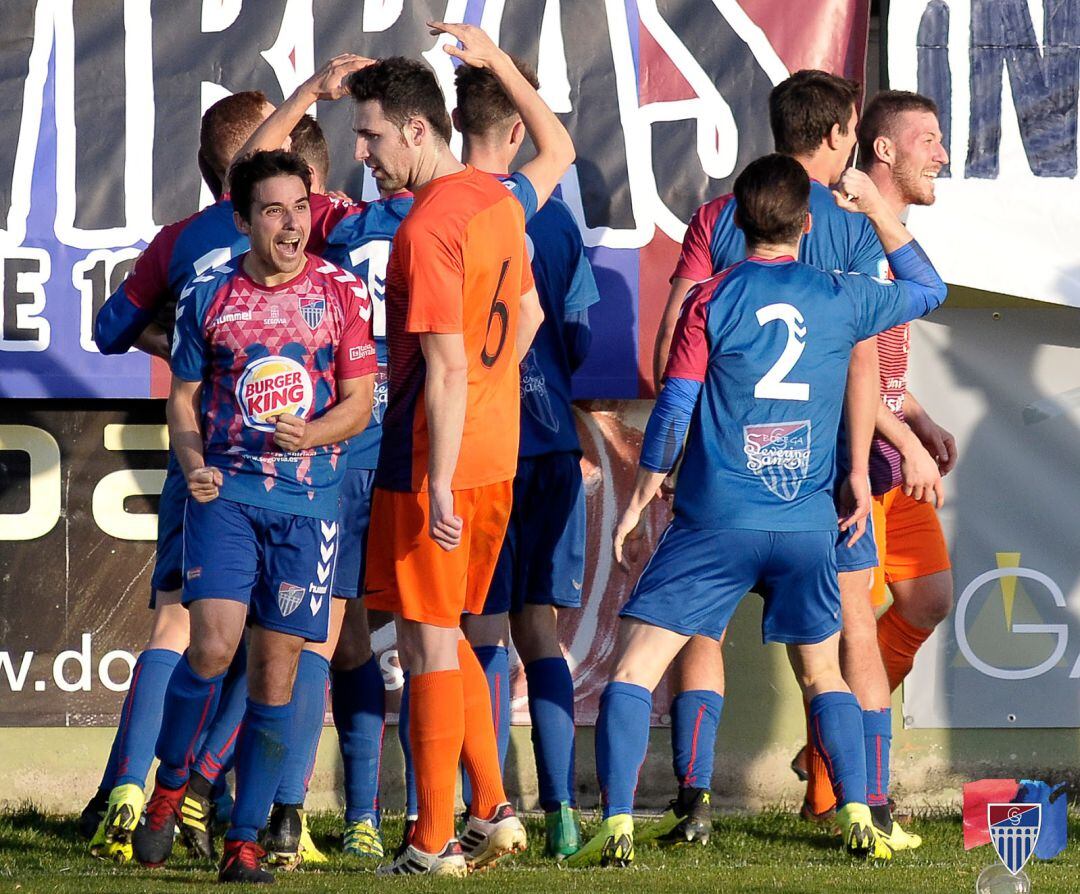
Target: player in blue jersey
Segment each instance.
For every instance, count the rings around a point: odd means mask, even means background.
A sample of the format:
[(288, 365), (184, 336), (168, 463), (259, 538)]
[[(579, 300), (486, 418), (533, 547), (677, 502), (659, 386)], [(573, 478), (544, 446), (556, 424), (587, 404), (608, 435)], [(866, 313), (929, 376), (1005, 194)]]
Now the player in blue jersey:
[[(143, 809), (143, 787), (153, 759), (153, 746), (159, 729), (164, 691), (175, 664), (188, 643), (188, 613), (180, 604), (182, 511), (188, 490), (172, 452), (159, 504), (157, 554), (151, 585), (151, 608), (154, 614), (150, 637), (136, 663), (108, 761), (97, 793), (85, 808), (81, 820), (94, 854), (125, 863), (131, 856), (130, 836)], [(205, 211), (162, 229), (137, 261), (132, 272), (106, 302), (95, 321), (94, 340), (103, 354), (121, 353), (133, 347), (168, 360), (177, 295), (192, 277), (247, 247), (247, 240), (233, 225), (231, 206), (215, 204)], [(201, 121), (199, 163), (216, 200), (230, 160), (253, 131), (274, 110), (261, 92), (249, 91), (224, 98), (209, 108)], [(192, 835), (184, 839), (196, 851), (205, 852), (209, 836)]]
[(749, 258), (700, 283), (686, 298), (672, 344), (663, 387), (648, 423), (633, 494), (614, 534), (614, 553), (621, 564), (625, 541), (638, 529), (641, 515), (687, 442), (675, 493), (674, 516), (622, 611), (612, 677), (602, 696), (595, 748), (605, 816), (599, 832), (569, 862), (626, 866), (633, 860), (633, 795), (648, 743), (651, 694), (666, 668), (693, 635), (719, 640), (744, 593), (755, 587), (764, 596), (763, 640), (785, 643), (808, 708), (815, 745), (826, 757), (838, 801), (837, 819), (850, 854), (888, 859), (893, 849), (877, 832), (865, 796), (867, 786), (862, 709), (839, 671), (841, 604), (836, 567), (837, 513), (833, 499), (838, 431), (850, 353), (858, 341), (929, 312), (944, 300), (947, 287), (865, 175), (853, 170), (845, 174), (835, 201), (846, 209), (863, 211), (879, 236), (897, 281), (860, 274), (829, 273), (795, 260), (804, 234), (812, 231), (811, 184), (804, 167), (788, 156), (770, 155), (751, 163), (735, 182), (736, 220), (745, 235)]
[(305, 253), (311, 223), (309, 170), (299, 156), (280, 151), (254, 154), (234, 164), (229, 174), (238, 228), (249, 236), (249, 252), (193, 280), (180, 298), (172, 355), (173, 385), (168, 407), (171, 441), (190, 488), (184, 528), (184, 601), (190, 611), (192, 640), (170, 679), (156, 752), (160, 762), (145, 821), (133, 835), (134, 854), (143, 865), (158, 866), (169, 857), (199, 733), (214, 711), (223, 678), (249, 617), (252, 629), (247, 705), (236, 754), (237, 792), (219, 875), (221, 881), (267, 881), (273, 878), (258, 866), (263, 853), (254, 839), (266, 820), (280, 774), (293, 710), (290, 691), (303, 642), (327, 639), (335, 562), (342, 442), (362, 431), (370, 413), (376, 359), (367, 321), (372, 309), (363, 283), (337, 267)]
[[(559, 609), (580, 607), (584, 577), (585, 501), (580, 465), (581, 452), (571, 405), (571, 375), (585, 359), (590, 341), (588, 308), (600, 298), (575, 219), (561, 201), (551, 198), (533, 215), (531, 180), (520, 172), (506, 182), (523, 201), (533, 274), (545, 318), (521, 367), (521, 438), (512, 512), (499, 561), (482, 615), (467, 615), (462, 626), (488, 678), (501, 761), (505, 759), (510, 731), (510, 672), (508, 649), (511, 633), (526, 676), (541, 804), (546, 816), (546, 853), (561, 859), (579, 847), (574, 790), (574, 684), (558, 638), (557, 620)], [(494, 76), (484, 69), (462, 64), (455, 73), (457, 105), (452, 117), (463, 138), (463, 161), (505, 178), (526, 134), (521, 117)], [(534, 87), (540, 88), (534, 73), (518, 60), (514, 62)], [(466, 806), (470, 803), (467, 781), (464, 793)]]
[[(856, 141), (858, 83), (822, 72), (799, 71), (773, 89), (769, 101), (770, 120), (777, 150), (798, 160), (811, 178), (810, 208), (814, 226), (800, 246), (800, 260), (823, 269), (884, 276), (886, 263), (874, 231), (864, 216), (847, 214), (836, 207), (828, 187), (842, 175)], [(679, 785), (678, 795), (662, 823), (653, 831), (666, 841), (706, 841), (712, 825), (708, 803), (716, 735), (723, 704), (723, 661), (720, 645), (705, 637), (693, 638), (673, 667), (677, 694), (671, 706), (674, 766)], [(885, 726), (889, 699), (875, 664), (874, 620), (864, 598), (877, 558), (872, 535), (838, 538), (837, 560), (845, 609), (845, 631), (854, 647), (845, 650), (845, 672), (876, 730)], [(694, 283), (715, 274), (745, 257), (745, 238), (733, 220), (737, 205), (730, 194), (705, 203), (694, 215), (687, 230), (653, 357), (657, 381), (666, 363), (669, 340), (685, 295)], [(854, 349), (848, 380), (845, 427), (850, 436), (838, 452), (838, 459), (858, 493), (858, 517), (870, 506), (866, 477), (878, 399), (877, 349), (872, 338)], [(896, 845), (918, 843), (898, 829)], [(883, 832), (891, 829), (889, 817), (878, 815)]]

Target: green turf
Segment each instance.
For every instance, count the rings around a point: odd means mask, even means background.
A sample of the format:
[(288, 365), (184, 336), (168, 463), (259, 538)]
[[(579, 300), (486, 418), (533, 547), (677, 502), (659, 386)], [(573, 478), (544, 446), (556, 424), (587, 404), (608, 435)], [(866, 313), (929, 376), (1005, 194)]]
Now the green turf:
[[(920, 851), (899, 855), (889, 866), (857, 865), (839, 851), (838, 840), (780, 811), (757, 815), (717, 817), (710, 845), (660, 850), (652, 846), (639, 845), (635, 867), (629, 870), (562, 870), (539, 856), (542, 822), (530, 818), (528, 823), (533, 849), (495, 870), (465, 880), (375, 879), (359, 861), (334, 857), (325, 869), (278, 875), (276, 891), (362, 892), (386, 887), (417, 891), (447, 890), (537, 892), (677, 892), (683, 894), (706, 891), (741, 892), (886, 892), (890, 894), (956, 894), (972, 892), (979, 869), (996, 859), (988, 846), (965, 854), (958, 818), (916, 819), (910, 826), (926, 839)], [(12, 891), (81, 894), (136, 892), (193, 892), (209, 889), (215, 878), (209, 867), (191, 862), (179, 847), (166, 868), (154, 871), (107, 865), (88, 856), (85, 843), (76, 840), (75, 818), (47, 815), (28, 808), (0, 814), (0, 892)], [(1028, 864), (1035, 894), (1080, 891), (1080, 858), (1072, 847), (1054, 861)], [(331, 855), (340, 845), (341, 821), (331, 815), (314, 816), (312, 828), (316, 843)], [(387, 843), (394, 844), (401, 831), (401, 820), (385, 822)], [(1071, 821), (1071, 838), (1080, 833), (1080, 822)]]

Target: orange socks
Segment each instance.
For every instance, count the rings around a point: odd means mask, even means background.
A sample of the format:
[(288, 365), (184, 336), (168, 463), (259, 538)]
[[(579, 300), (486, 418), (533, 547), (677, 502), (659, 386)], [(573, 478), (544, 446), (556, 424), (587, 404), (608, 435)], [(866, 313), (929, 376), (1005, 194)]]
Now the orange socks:
[[(462, 674), (459, 670), (446, 670), (413, 676), (410, 680), (410, 737), (417, 787), (418, 817), (412, 844), (425, 853), (439, 853), (455, 835), (454, 818), (457, 768), (465, 733), (465, 715)], [(489, 707), (488, 723), (491, 727)]]
[(878, 618), (877, 626), (878, 644), (887, 674), (890, 691), (894, 691), (900, 684), (911, 670), (916, 653), (921, 646), (934, 630), (916, 627), (903, 618), (893, 605)]
[(504, 790), (487, 678), (469, 643), (462, 638), (458, 644), (458, 656), (464, 694), (464, 718), (465, 734), (461, 758), (472, 788), (472, 814), (481, 819), (489, 819), (499, 805), (507, 800)]
[[(808, 730), (806, 752), (806, 761), (808, 776), (805, 799), (806, 807), (817, 816), (835, 808), (836, 799), (825, 761), (819, 751), (814, 747), (810, 733), (808, 720)], [(809, 707), (805, 706), (808, 712)]]

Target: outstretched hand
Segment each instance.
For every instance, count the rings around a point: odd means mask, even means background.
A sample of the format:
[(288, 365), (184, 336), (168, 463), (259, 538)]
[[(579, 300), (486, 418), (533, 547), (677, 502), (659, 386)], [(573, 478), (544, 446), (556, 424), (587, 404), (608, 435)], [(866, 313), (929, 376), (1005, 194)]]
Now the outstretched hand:
[(433, 35), (445, 33), (455, 38), (461, 46), (450, 44), (444, 45), (445, 52), (471, 66), (481, 68), (491, 68), (494, 63), (505, 55), (485, 31), (477, 26), (466, 24), (439, 22), (427, 22)]
[(347, 53), (333, 57), (311, 76), (304, 86), (320, 100), (338, 100), (349, 92), (344, 82), (347, 76), (370, 65), (374, 64), (375, 60)]

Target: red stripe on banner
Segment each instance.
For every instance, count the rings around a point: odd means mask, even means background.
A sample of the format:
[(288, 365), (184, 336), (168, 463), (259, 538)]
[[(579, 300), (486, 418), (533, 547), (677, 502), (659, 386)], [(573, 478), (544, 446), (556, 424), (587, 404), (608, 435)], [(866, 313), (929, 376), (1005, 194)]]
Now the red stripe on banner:
[(644, 105), (655, 102), (677, 101), (696, 98), (697, 94), (684, 76), (659, 45), (644, 25), (639, 25), (639, 104)]
[(990, 842), (987, 807), (989, 803), (1003, 803), (1012, 802), (1018, 793), (1019, 783), (1014, 779), (985, 779), (963, 785), (963, 830), (965, 851)]
[(171, 386), (171, 373), (168, 365), (163, 359), (152, 356), (150, 370), (150, 398), (168, 398)]
[(652, 240), (640, 249), (639, 262), (638, 342), (639, 396), (645, 398), (654, 396), (653, 377), (653, 355), (656, 335), (663, 313), (670, 285), (668, 280), (676, 264), (681, 246), (657, 229)]
[(773, 0), (741, 0), (740, 4), (749, 17), (765, 31), (772, 45), (790, 72), (806, 68), (816, 68), (863, 80), (867, 49), (870, 15), (870, 0), (805, 0), (797, 5)]

